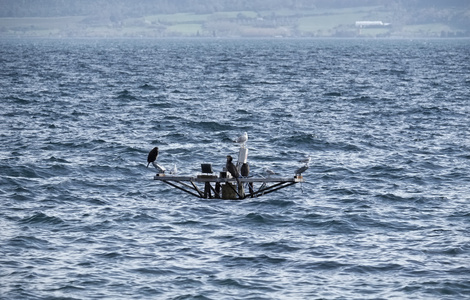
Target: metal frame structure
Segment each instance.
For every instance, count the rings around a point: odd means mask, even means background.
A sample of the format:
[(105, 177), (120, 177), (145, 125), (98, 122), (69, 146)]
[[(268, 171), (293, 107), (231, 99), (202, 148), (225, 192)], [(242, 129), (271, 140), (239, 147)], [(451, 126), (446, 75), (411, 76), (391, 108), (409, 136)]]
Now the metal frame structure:
[[(156, 174), (154, 179), (165, 183), (169, 185), (199, 198), (212, 199), (226, 199), (241, 200), (247, 198), (252, 198), (261, 196), (281, 189), (297, 183), (306, 182), (301, 175), (297, 175), (291, 178), (249, 178), (230, 178), (220, 177), (216, 175), (197, 175), (196, 177), (184, 176), (168, 176), (165, 174)], [(199, 187), (203, 184), (203, 188)]]

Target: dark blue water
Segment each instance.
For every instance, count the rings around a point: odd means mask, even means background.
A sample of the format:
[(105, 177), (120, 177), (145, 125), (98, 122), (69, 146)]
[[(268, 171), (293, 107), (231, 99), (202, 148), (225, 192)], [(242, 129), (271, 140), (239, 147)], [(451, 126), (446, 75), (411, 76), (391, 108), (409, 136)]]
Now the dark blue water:
[[(0, 299), (462, 299), (470, 296), (470, 41), (464, 40), (275, 40), (77, 40), (4, 40), (0, 42), (0, 200)], [(237, 154), (237, 146), (230, 141), (245, 131), (249, 132), (249, 160), (253, 174), (269, 167), (280, 176), (292, 177), (300, 159), (310, 153), (313, 162), (304, 176), (307, 182), (258, 198), (241, 201), (201, 200), (153, 180), (155, 169), (145, 168), (148, 151), (157, 145), (160, 149), (159, 163), (169, 168), (176, 164), (181, 175), (196, 175), (201, 163), (208, 162), (219, 172), (225, 164), (225, 156)]]

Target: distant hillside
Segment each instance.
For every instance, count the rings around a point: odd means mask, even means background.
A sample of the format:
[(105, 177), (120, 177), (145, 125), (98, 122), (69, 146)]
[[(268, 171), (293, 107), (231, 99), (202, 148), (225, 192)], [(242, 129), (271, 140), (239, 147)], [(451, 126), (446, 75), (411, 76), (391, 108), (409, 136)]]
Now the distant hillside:
[[(290, 37), (436, 37), (470, 37), (470, 1), (466, 0), (271, 0), (82, 0), (0, 0), (0, 37), (171, 37), (271, 37), (275, 36)], [(379, 23), (356, 23), (356, 21), (381, 21), (383, 25)]]
[(151, 14), (167, 14), (184, 13), (209, 14), (218, 12), (237, 11), (258, 11), (291, 9), (301, 11), (305, 9), (333, 9), (357, 7), (374, 6), (394, 7), (399, 6), (404, 9), (409, 10), (432, 9), (468, 8), (470, 4), (468, 0), (409, 0), (405, 1), (395, 0), (248, 0), (129, 0), (12, 0), (0, 0), (0, 17), (16, 18), (21, 17), (58, 17), (104, 15), (104, 14), (127, 18), (134, 17), (141, 17)]

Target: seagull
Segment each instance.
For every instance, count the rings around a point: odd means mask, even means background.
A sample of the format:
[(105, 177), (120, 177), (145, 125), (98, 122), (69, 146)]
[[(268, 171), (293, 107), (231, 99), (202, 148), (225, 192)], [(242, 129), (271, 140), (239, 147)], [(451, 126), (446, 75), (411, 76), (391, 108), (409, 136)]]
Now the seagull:
[(149, 165), (149, 164), (155, 162), (158, 156), (159, 150), (158, 152), (158, 147), (155, 147), (149, 152), (147, 160), (148, 162), (147, 169)]
[(265, 168), (264, 171), (264, 173), (268, 175), (269, 178), (270, 176), (276, 174), (274, 171), (268, 168)]
[(309, 155), (304, 158), (304, 159), (298, 161), (304, 163), (306, 163), (304, 164), (308, 166), (311, 160), (311, 156)]
[(159, 173), (165, 173), (166, 169), (166, 168), (154, 162), (152, 162), (152, 165), (157, 169)]
[(170, 174), (175, 175), (173, 174), (177, 174), (177, 168), (175, 163), (173, 167), (170, 171)]
[(303, 166), (296, 170), (295, 175), (299, 175), (299, 176), (309, 168), (309, 167), (307, 164)]
[(235, 141), (235, 142), (240, 144), (243, 145), (247, 142), (248, 138), (247, 132), (244, 132), (244, 134), (238, 137)]
[(231, 177), (235, 177), (238, 183), (239, 179), (238, 178), (240, 177), (239, 173), (236, 167), (232, 162), (233, 158), (229, 155), (227, 157), (226, 168), (228, 172), (233, 176)]

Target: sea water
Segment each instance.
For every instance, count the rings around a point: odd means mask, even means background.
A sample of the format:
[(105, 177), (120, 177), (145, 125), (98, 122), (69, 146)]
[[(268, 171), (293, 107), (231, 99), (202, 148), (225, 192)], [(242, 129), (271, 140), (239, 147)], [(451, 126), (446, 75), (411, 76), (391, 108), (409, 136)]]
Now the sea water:
[[(0, 229), (0, 299), (461, 299), (470, 297), (470, 40), (301, 40), (277, 39), (59, 40), (1, 40), (0, 45)], [(237, 156), (239, 146), (232, 141), (246, 130), (251, 174), (260, 178), (267, 167), (281, 177), (291, 177), (307, 154), (313, 159), (304, 175), (306, 182), (257, 198), (240, 201), (200, 199), (152, 179), (157, 170), (147, 166), (147, 153), (156, 145), (161, 150), (157, 162), (169, 169), (176, 165), (180, 176), (193, 176), (200, 172), (200, 163), (211, 163), (216, 172), (222, 171), (227, 155)]]

